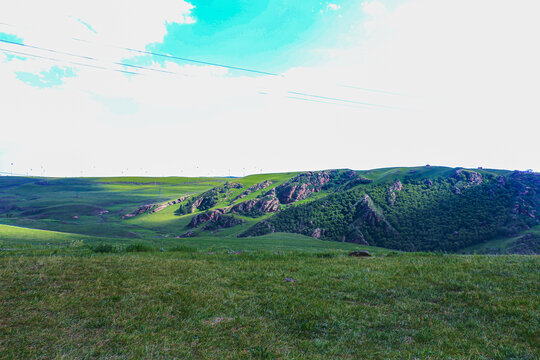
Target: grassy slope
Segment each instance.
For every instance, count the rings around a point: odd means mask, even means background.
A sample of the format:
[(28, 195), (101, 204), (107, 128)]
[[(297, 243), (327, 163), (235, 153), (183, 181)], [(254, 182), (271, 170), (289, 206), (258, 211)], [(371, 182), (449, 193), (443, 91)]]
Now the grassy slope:
[[(540, 265), (540, 257), (520, 256), (444, 256), (409, 254), (358, 259), (339, 255), (327, 258), (314, 255), (258, 253), (240, 255), (189, 253), (155, 253), (149, 254), (25, 257), (0, 255), (0, 358), (105, 358), (124, 359), (141, 358), (164, 359), (448, 359), (535, 359), (539, 357), (540, 317), (538, 269)], [(283, 282), (286, 277), (294, 278), (297, 282)]]
[(88, 236), (77, 234), (23, 228), (0, 224), (0, 249), (4, 249), (9, 251), (26, 249), (53, 250), (57, 253), (59, 249), (67, 249), (77, 253), (91, 253), (90, 248), (98, 244), (110, 244), (122, 248), (130, 244), (144, 244), (151, 247), (167, 250), (183, 246), (201, 250), (213, 250), (256, 251), (260, 250), (269, 251), (299, 251), (306, 252), (367, 250), (374, 254), (380, 254), (389, 252), (384, 249), (347, 243), (319, 240), (296, 234), (274, 234), (253, 238), (238, 238), (234, 236), (211, 236), (181, 239), (172, 238), (146, 239), (110, 238)]
[[(197, 194), (229, 181), (243, 184), (245, 189), (231, 189), (228, 198), (220, 201), (214, 208), (230, 206), (230, 200), (251, 186), (265, 180), (276, 181), (271, 187), (248, 195), (235, 203), (253, 198), (293, 177), (299, 173), (282, 173), (280, 174), (260, 174), (247, 176), (243, 178), (188, 178), (184, 177), (150, 178), (141, 177), (46, 179), (47, 185), (36, 185), (37, 178), (11, 177), (0, 177), (0, 199), (2, 205), (14, 205), (20, 209), (4, 211), (0, 208), (0, 223), (32, 228), (88, 235), (98, 237), (163, 241), (164, 238), (177, 236), (188, 231), (187, 225), (193, 215), (181, 216), (174, 215), (175, 205), (155, 214), (146, 214), (127, 220), (121, 220), (121, 216), (132, 211), (143, 204), (162, 202), (190, 194)], [(406, 177), (414, 178), (447, 176), (453, 172), (451, 167), (429, 167), (376, 169), (367, 171), (358, 171), (361, 175), (375, 180), (375, 183), (385, 183)], [(215, 234), (203, 234), (206, 238), (233, 237), (246, 230), (262, 218), (255, 219), (244, 217), (245, 223), (230, 229), (225, 229)], [(326, 190), (293, 205), (298, 205), (326, 195)], [(510, 172), (495, 170), (478, 170), (504, 175)], [(96, 214), (102, 209), (110, 212), (100, 217)]]
[(508, 249), (514, 242), (523, 236), (527, 234), (540, 234), (540, 226), (536, 226), (528, 230), (524, 231), (517, 236), (509, 238), (505, 237), (500, 238), (489, 241), (481, 244), (477, 244), (463, 249), (459, 251), (459, 253), (466, 254), (472, 254), (476, 252), (486, 249), (498, 249), (501, 251)]
[[(399, 179), (402, 180), (407, 177), (413, 179), (428, 178), (433, 179), (450, 176), (455, 172), (455, 168), (436, 166), (425, 166), (421, 167), (397, 167), (358, 171), (359, 174), (367, 178), (374, 180), (374, 184), (389, 183)], [(490, 174), (508, 176), (512, 171), (489, 169), (471, 169), (477, 172), (484, 174), (488, 173)]]
[[(2, 223), (40, 229), (69, 232), (98, 236), (142, 238), (160, 236), (150, 229), (121, 220), (121, 216), (134, 210), (142, 204), (160, 202), (207, 190), (226, 181), (225, 179), (160, 178), (164, 185), (155, 185), (153, 177), (144, 182), (141, 178), (71, 179), (47, 179), (48, 185), (37, 185), (34, 180), (23, 182), (21, 178), (16, 184), (13, 180), (3, 176), (0, 180), (0, 198), (5, 206), (12, 205), (19, 208), (5, 212), (0, 219)], [(110, 212), (101, 217), (96, 214), (100, 210), (107, 210)], [(78, 220), (72, 217), (79, 216)], [(159, 195), (161, 188), (161, 199)]]

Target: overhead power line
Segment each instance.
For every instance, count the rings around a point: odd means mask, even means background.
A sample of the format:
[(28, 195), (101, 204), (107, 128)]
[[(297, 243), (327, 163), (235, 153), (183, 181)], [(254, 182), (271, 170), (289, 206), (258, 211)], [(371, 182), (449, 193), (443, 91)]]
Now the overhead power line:
[(133, 72), (118, 69), (108, 68), (102, 66), (98, 66), (87, 64), (76, 62), (64, 60), (48, 57), (22, 52), (15, 51), (8, 49), (0, 48), (0, 52), (1, 51), (7, 52), (15, 55), (31, 57), (39, 59), (47, 60), (60, 63), (65, 63), (87, 67), (95, 69), (107, 70), (134, 75), (141, 75), (141, 74)]
[(402, 109), (396, 107), (385, 105), (376, 104), (357, 101), (339, 98), (323, 96), (314, 94), (304, 93), (299, 92), (289, 91), (290, 94), (310, 97), (327, 100), (336, 101), (347, 103), (356, 104), (366, 106), (382, 108), (397, 109)]
[[(403, 108), (354, 100), (333, 97), (310, 93), (293, 91), (289, 91), (288, 93), (295, 96), (286, 96), (292, 99), (331, 104), (345, 103), (374, 108), (401, 110), (409, 110)], [(96, 69), (113, 71), (133, 75), (144, 75), (138, 72), (117, 69), (85, 63), (77, 62), (23, 52), (15, 51), (10, 49), (0, 48), (0, 50), (8, 53), (56, 62), (66, 63)], [(50, 53), (64, 55), (81, 59), (99, 62), (100, 60), (95, 57), (68, 52), (58, 50), (40, 46), (27, 44), (3, 39), (0, 39), (0, 42), (7, 44)], [(186, 74), (160, 69), (153, 68), (121, 62), (110, 61), (112, 64), (129, 68), (134, 69), (177, 75), (182, 75), (187, 76)], [(197, 63), (215, 66), (220, 66), (238, 70), (242, 70), (256, 72), (267, 75), (278, 76), (278, 74), (271, 73), (225, 65), (216, 64), (197, 60)], [(182, 60), (188, 60), (190, 59), (163, 54), (121, 47), (123, 49), (136, 52)], [(377, 90), (361, 88), (364, 90), (368, 90), (376, 92), (385, 92)], [(75, 40), (87, 42), (89, 41), (77, 39)]]
[[(25, 44), (17, 42), (0, 39), (0, 42), (8, 44), (52, 53), (65, 55), (82, 59), (96, 61), (100, 61), (97, 58), (73, 53), (60, 51), (53, 49), (37, 46)], [(112, 62), (112, 64), (151, 71), (165, 73), (174, 74), (178, 74), (171, 71), (164, 70), (135, 65), (122, 62)], [(65, 61), (72, 64), (95, 68), (108, 70), (104, 67), (80, 63), (70, 62), (72, 61)], [(49, 60), (54, 61), (61, 62), (62, 60), (53, 58), (30, 54), (25, 55)], [(121, 70), (114, 70), (116, 71), (131, 74), (139, 75), (141, 74), (129, 71)], [(15, 51), (2, 49), (5, 51), (9, 51), (13, 53), (17, 53)]]
[[(166, 58), (187, 62), (207, 65), (225, 68), (240, 71), (272, 76), (280, 76), (280, 74), (248, 68), (223, 64), (178, 56), (143, 50), (135, 49), (123, 46), (113, 45), (107, 45), (107, 46), (132, 52)], [(103, 45), (93, 41), (72, 37), (70, 39), (80, 42)], [(3, 25), (16, 28), (20, 26), (9, 24), (4, 22), (0, 22), (0, 25)], [(4, 42), (16, 44), (17, 43), (1, 40)], [(86, 59), (92, 59), (94, 58), (88, 57)], [(39, 46), (34, 48), (39, 49)], [(55, 51), (53, 50), (46, 50), (49, 51)], [(63, 53), (67, 55), (69, 53)], [(33, 46), (27, 46), (30, 47), (35, 47)]]
[[(407, 110), (391, 106), (356, 101), (332, 97), (328, 97), (315, 94), (291, 91), (287, 93), (298, 96), (286, 96), (287, 98), (311, 102), (315, 102), (334, 105), (345, 105), (355, 107), (368, 107), (384, 109), (396, 109)], [(29, 57), (61, 63), (66, 63), (96, 69), (113, 71), (133, 75), (143, 75), (143, 74), (135, 72), (117, 69), (71, 61), (22, 52), (15, 51), (10, 49), (0, 48), (0, 51), (2, 51), (16, 55)], [(164, 70), (155, 69), (134, 65), (124, 63), (112, 62), (113, 64), (147, 70), (157, 70), (161, 72), (177, 75), (183, 75), (181, 74)], [(263, 95), (267, 95), (267, 92), (258, 92)], [(300, 97), (299, 96), (304, 96), (304, 98)]]
[[(241, 71), (279, 77), (285, 77), (285, 75), (261, 70), (217, 63), (173, 55), (150, 51), (130, 48), (130, 47), (101, 43), (94, 41), (67, 36), (69, 39), (80, 42), (105, 46), (132, 52), (177, 60), (199, 64), (209, 65)], [(337, 84), (338, 86), (355, 89), (368, 92), (384, 94), (389, 95), (406, 96), (410, 95), (385, 90), (362, 87), (345, 84)], [(14, 28), (29, 28), (27, 27), (15, 25), (0, 21), (0, 25), (2, 25)], [(153, 71), (158, 71), (157, 69), (153, 69)], [(123, 64), (123, 66), (131, 66), (127, 65)]]
[[(241, 71), (273, 76), (280, 76), (280, 74), (258, 70), (240, 67), (210, 62), (198, 60), (166, 54), (136, 49), (120, 46), (110, 45), (116, 48), (138, 53), (143, 54), (166, 58), (188, 62), (213, 66), (226, 68), (228, 69)], [(71, 38), (74, 40), (88, 43), (92, 43), (91, 41), (75, 38)]]

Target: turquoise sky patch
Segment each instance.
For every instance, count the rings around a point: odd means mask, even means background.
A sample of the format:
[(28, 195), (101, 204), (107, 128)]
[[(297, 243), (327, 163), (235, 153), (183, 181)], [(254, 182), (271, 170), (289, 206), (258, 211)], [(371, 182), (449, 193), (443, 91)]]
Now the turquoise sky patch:
[(38, 74), (27, 72), (16, 72), (16, 76), (19, 80), (28, 85), (36, 87), (45, 88), (53, 87), (58, 86), (62, 84), (64, 78), (72, 77), (76, 76), (76, 75), (73, 69), (69, 67), (65, 67), (53, 66), (47, 71), (43, 71)]
[[(163, 42), (148, 45), (147, 50), (217, 63), (255, 69), (263, 69), (270, 72), (282, 72), (291, 67), (308, 63), (313, 60), (313, 49), (337, 44), (336, 35), (348, 25), (340, 14), (352, 1), (333, 2), (338, 10), (329, 10), (329, 3), (311, 0), (296, 1), (274, 0), (247, 1), (243, 0), (194, 0), (192, 14), (196, 21), (192, 24), (167, 24), (167, 33)], [(150, 61), (142, 57), (130, 59), (137, 64), (145, 65)], [(148, 57), (155, 61), (163, 63), (164, 58)]]
[[(13, 34), (11, 34), (0, 32), (0, 40), (9, 41), (9, 42), (24, 43), (22, 38), (19, 37)], [(10, 61), (14, 59), (25, 60), (28, 58), (22, 56), (14, 55), (8, 52), (4, 52), (5, 55), (6, 53), (7, 60)]]

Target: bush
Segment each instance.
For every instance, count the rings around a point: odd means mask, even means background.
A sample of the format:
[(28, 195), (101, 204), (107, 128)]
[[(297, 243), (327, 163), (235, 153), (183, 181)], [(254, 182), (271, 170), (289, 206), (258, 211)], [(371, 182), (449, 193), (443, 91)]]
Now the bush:
[(96, 253), (112, 253), (116, 252), (117, 249), (111, 245), (109, 244), (100, 244), (91, 249)]
[(128, 245), (125, 250), (127, 252), (148, 252), (155, 251), (155, 249), (149, 246), (142, 244), (130, 244), (132, 245)]

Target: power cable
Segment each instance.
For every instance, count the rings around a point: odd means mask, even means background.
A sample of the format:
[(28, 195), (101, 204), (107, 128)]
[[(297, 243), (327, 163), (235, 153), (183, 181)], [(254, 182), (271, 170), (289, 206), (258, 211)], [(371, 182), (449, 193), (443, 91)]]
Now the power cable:
[[(355, 104), (364, 106), (389, 109), (406, 110), (406, 109), (390, 106), (345, 99), (295, 91), (288, 91), (289, 94), (298, 95), (290, 98), (302, 100), (296, 96), (309, 97), (332, 101)], [(37, 50), (65, 55), (93, 61), (99, 61), (97, 58), (48, 48), (11, 41), (0, 38), (0, 42), (12, 45), (24, 47)], [(178, 73), (166, 70), (150, 68), (143, 66), (136, 65), (120, 62), (112, 62), (112, 64), (143, 70), (164, 73), (181, 75)], [(107, 70), (111, 70), (132, 75), (142, 75), (142, 74), (130, 71), (115, 69), (110, 69), (100, 66), (91, 65), (78, 62), (66, 61), (71, 64), (93, 68)], [(60, 62), (63, 60), (33, 54), (25, 53), (4, 49), (0, 49), (0, 50), (16, 54), (54, 61)], [(163, 56), (181, 59), (185, 59), (172, 56), (126, 48), (132, 51), (134, 51), (151, 54), (157, 56)], [(200, 62), (198, 63), (211, 64), (214, 66), (221, 66), (206, 62)], [(279, 74), (265, 73), (274, 76)], [(374, 92), (379, 90), (370, 89)], [(241, 68), (233, 67), (236, 69), (243, 69)], [(324, 102), (328, 104), (332, 102)]]

